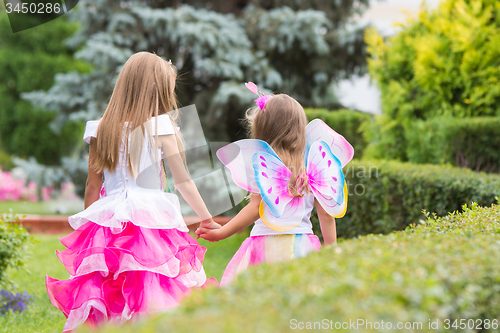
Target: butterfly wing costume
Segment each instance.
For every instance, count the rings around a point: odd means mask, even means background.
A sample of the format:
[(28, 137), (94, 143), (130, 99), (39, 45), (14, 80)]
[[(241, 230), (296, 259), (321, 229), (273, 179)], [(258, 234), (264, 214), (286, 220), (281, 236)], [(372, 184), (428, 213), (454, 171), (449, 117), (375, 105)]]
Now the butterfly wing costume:
[[(238, 141), (225, 146), (217, 151), (217, 155), (221, 162), (230, 170), (233, 181), (243, 189), (253, 193), (259, 193), (262, 198), (259, 208), (259, 213), (262, 220), (270, 229), (283, 232), (293, 229), (299, 224), (305, 212), (304, 198), (290, 195), (288, 186), (292, 173), (268, 144), (260, 140), (248, 139)], [(326, 125), (322, 120), (315, 119), (306, 126), (306, 148), (304, 154), (309, 189), (326, 212), (332, 216), (337, 217), (344, 216), (347, 206), (347, 187), (342, 169), (353, 157), (354, 149), (345, 138)]]

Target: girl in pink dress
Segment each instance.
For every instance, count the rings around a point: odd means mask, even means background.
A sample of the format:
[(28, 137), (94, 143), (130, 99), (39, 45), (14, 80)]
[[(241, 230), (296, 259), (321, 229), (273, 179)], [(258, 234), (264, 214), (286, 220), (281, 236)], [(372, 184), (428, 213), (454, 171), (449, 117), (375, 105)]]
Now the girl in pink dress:
[[(354, 150), (347, 140), (317, 118), (308, 124), (304, 110), (296, 100), (284, 94), (270, 96), (263, 95), (256, 99), (257, 106), (249, 111), (248, 118), (253, 139), (237, 141), (222, 148), (216, 154), (230, 171), (234, 182), (243, 189), (251, 192), (249, 204), (245, 207), (229, 222), (218, 230), (209, 230), (203, 227), (197, 230), (197, 236), (212, 241), (217, 241), (228, 237), (254, 223), (250, 236), (243, 243), (226, 268), (221, 281), (221, 285), (227, 285), (241, 272), (251, 266), (266, 262), (270, 263), (284, 261), (305, 256), (312, 251), (317, 251), (321, 245), (318, 237), (314, 235), (310, 219), (311, 211), (316, 207), (324, 240), (327, 245), (336, 242), (336, 232), (335, 217), (341, 217), (345, 214), (347, 206), (347, 186), (341, 169), (353, 158)], [(247, 82), (247, 86), (253, 93), (258, 93), (257, 85)]]
[[(160, 179), (162, 151), (172, 173), (177, 189), (199, 217), (204, 228), (220, 228), (212, 219), (185, 167), (182, 144), (175, 122), (177, 106), (174, 91), (176, 76), (175, 68), (170, 63), (151, 53), (141, 52), (132, 56), (122, 68), (106, 111), (100, 120), (87, 122), (84, 139), (90, 145), (89, 156), (89, 170), (85, 196), (85, 210), (70, 217), (69, 222), (75, 231), (60, 240), (67, 248), (56, 254), (71, 276), (69, 280), (57, 280), (46, 276), (46, 286), (52, 304), (61, 310), (67, 318), (63, 331), (69, 331), (85, 323), (92, 327), (100, 323), (111, 322), (118, 324), (140, 317), (145, 314), (175, 307), (191, 288), (205, 286), (207, 279), (202, 265), (206, 248), (200, 246), (188, 233), (188, 229), (182, 218), (178, 198), (175, 194), (162, 192)], [(150, 170), (157, 175), (157, 186), (151, 186), (151, 179), (147, 180), (148, 186), (142, 186), (139, 180)], [(105, 191), (105, 196), (100, 196), (101, 186)]]

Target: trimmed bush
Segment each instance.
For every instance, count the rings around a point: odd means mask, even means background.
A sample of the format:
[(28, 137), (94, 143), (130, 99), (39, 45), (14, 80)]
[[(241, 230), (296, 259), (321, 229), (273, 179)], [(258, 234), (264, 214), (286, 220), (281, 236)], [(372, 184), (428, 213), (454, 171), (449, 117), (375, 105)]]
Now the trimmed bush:
[(425, 121), (416, 121), (412, 123), (411, 129), (406, 135), (408, 143), (407, 155), (410, 162), (417, 163), (449, 163), (456, 166), (469, 168), (476, 171), (495, 172), (500, 172), (500, 117), (483, 117), (463, 119), (439, 117)]
[(462, 214), (456, 211), (452, 212), (445, 216), (441, 217), (425, 212), (426, 219), (421, 221), (417, 224), (410, 225), (405, 231), (409, 233), (424, 234), (446, 234), (472, 236), (483, 234), (492, 235), (496, 235), (500, 234), (500, 226), (499, 219), (500, 206), (496, 205), (492, 207), (479, 207), (476, 203), (472, 203), (470, 207), (464, 205)]
[[(348, 238), (371, 233), (377, 234), (381, 233), (385, 234), (395, 230), (403, 230), (409, 225), (417, 222), (425, 216), (421, 213), (423, 209), (441, 216), (457, 210), (461, 210), (462, 205), (476, 202), (482, 206), (489, 206), (496, 201), (496, 197), (500, 196), (500, 176), (493, 174), (477, 173), (470, 170), (444, 165), (427, 165), (407, 163), (392, 161), (358, 161), (354, 160), (344, 168), (349, 193), (347, 213), (343, 218), (337, 220), (338, 237)], [(314, 213), (312, 219), (315, 231), (319, 231), (319, 223)]]
[(329, 126), (348, 140), (354, 148), (355, 152), (355, 158), (361, 157), (365, 148), (367, 143), (360, 130), (363, 124), (372, 119), (372, 115), (367, 113), (351, 110), (345, 110), (331, 111), (324, 109), (305, 109), (306, 115), (309, 121), (317, 118), (322, 120)]
[(17, 216), (10, 217), (8, 216), (0, 216), (0, 287), (4, 287), (12, 285), (13, 283), (7, 279), (6, 272), (8, 268), (23, 268), (25, 256), (26, 256), (28, 243), (30, 238), (28, 233), (21, 225), (17, 224), (18, 220)]
[[(430, 230), (438, 230), (441, 220), (436, 220), (432, 228), (425, 226), (384, 236), (371, 235), (341, 242), (337, 246), (325, 247), (318, 253), (286, 263), (257, 266), (245, 272), (229, 287), (196, 292), (175, 311), (154, 319), (116, 329), (106, 327), (105, 332), (162, 332), (166, 329), (177, 332), (290, 332), (301, 323), (304, 330), (332, 330), (347, 322), (347, 331), (357, 329), (361, 332), (389, 331), (389, 322), (393, 331), (414, 332), (449, 332), (464, 322), (466, 326), (462, 331), (499, 331), (498, 315), (500, 311), (500, 272), (498, 258), (500, 254), (499, 232), (500, 205), (485, 209), (477, 209), (454, 216), (454, 223), (470, 226), (473, 237), (458, 233), (437, 233)], [(398, 323), (403, 323), (402, 329), (396, 330)], [(382, 320), (386, 326), (381, 330)], [(438, 327), (429, 327), (431, 322)]]

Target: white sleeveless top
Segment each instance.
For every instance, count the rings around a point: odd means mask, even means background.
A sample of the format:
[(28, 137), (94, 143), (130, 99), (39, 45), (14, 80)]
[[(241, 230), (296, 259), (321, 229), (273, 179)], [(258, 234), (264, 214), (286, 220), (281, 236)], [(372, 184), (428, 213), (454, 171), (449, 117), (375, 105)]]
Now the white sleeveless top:
[[(83, 211), (69, 217), (69, 224), (75, 229), (90, 221), (100, 225), (112, 228), (118, 232), (122, 231), (123, 223), (130, 222), (138, 226), (157, 229), (176, 229), (187, 232), (188, 229), (182, 217), (178, 197), (174, 194), (163, 192), (160, 188), (160, 179), (159, 174), (161, 158), (161, 150), (155, 147), (150, 147), (149, 142), (144, 134), (143, 148), (141, 153), (138, 171), (139, 176), (136, 180), (130, 173), (125, 154), (124, 139), (120, 148), (120, 158), (116, 169), (112, 172), (104, 170), (104, 185), (106, 192), (106, 196), (102, 197)], [(156, 127), (159, 135), (168, 135), (175, 134), (173, 126), (167, 113), (151, 119), (151, 132), (154, 137)], [(85, 142), (90, 143), (91, 138), (96, 137), (99, 120), (87, 122), (85, 133), (83, 138)], [(138, 185), (137, 180), (147, 174), (146, 181)], [(154, 157), (152, 153), (157, 153), (157, 166), (154, 165)], [(129, 145), (131, 135), (129, 135)]]
[(311, 193), (304, 195), (305, 213), (300, 222), (296, 227), (290, 230), (284, 232), (282, 231), (275, 231), (267, 227), (260, 218), (256, 221), (254, 226), (251, 231), (250, 236), (274, 235), (283, 234), (313, 234), (312, 225), (310, 221), (310, 216), (312, 211), (314, 207), (314, 195)]

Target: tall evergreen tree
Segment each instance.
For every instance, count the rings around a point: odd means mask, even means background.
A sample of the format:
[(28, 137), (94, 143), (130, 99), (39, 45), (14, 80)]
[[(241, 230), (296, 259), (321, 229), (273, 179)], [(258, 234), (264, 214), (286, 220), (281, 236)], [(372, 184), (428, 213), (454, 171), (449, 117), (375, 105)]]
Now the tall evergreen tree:
[(333, 88), (336, 81), (364, 71), (364, 47), (361, 29), (351, 24), (352, 16), (368, 6), (368, 0), (300, 0), (244, 0), (234, 1), (222, 0), (207, 2), (199, 0), (160, 0), (140, 1), (82, 0), (70, 15), (81, 24), (81, 28), (67, 43), (75, 48), (82, 47), (74, 56), (91, 64), (93, 68), (92, 72), (83, 74), (76, 72), (56, 75), (54, 86), (47, 91), (35, 91), (24, 96), (34, 104), (58, 112), (53, 124), (56, 129), (71, 121), (96, 119), (102, 115), (112, 90), (114, 81), (122, 64), (133, 53), (146, 50), (172, 60), (180, 73), (177, 92), (182, 105), (195, 104), (200, 114), (207, 138), (211, 140), (236, 140), (245, 135), (239, 122), (254, 97), (241, 84), (246, 81), (252, 81), (271, 91), (289, 93), (306, 107), (339, 107)]

